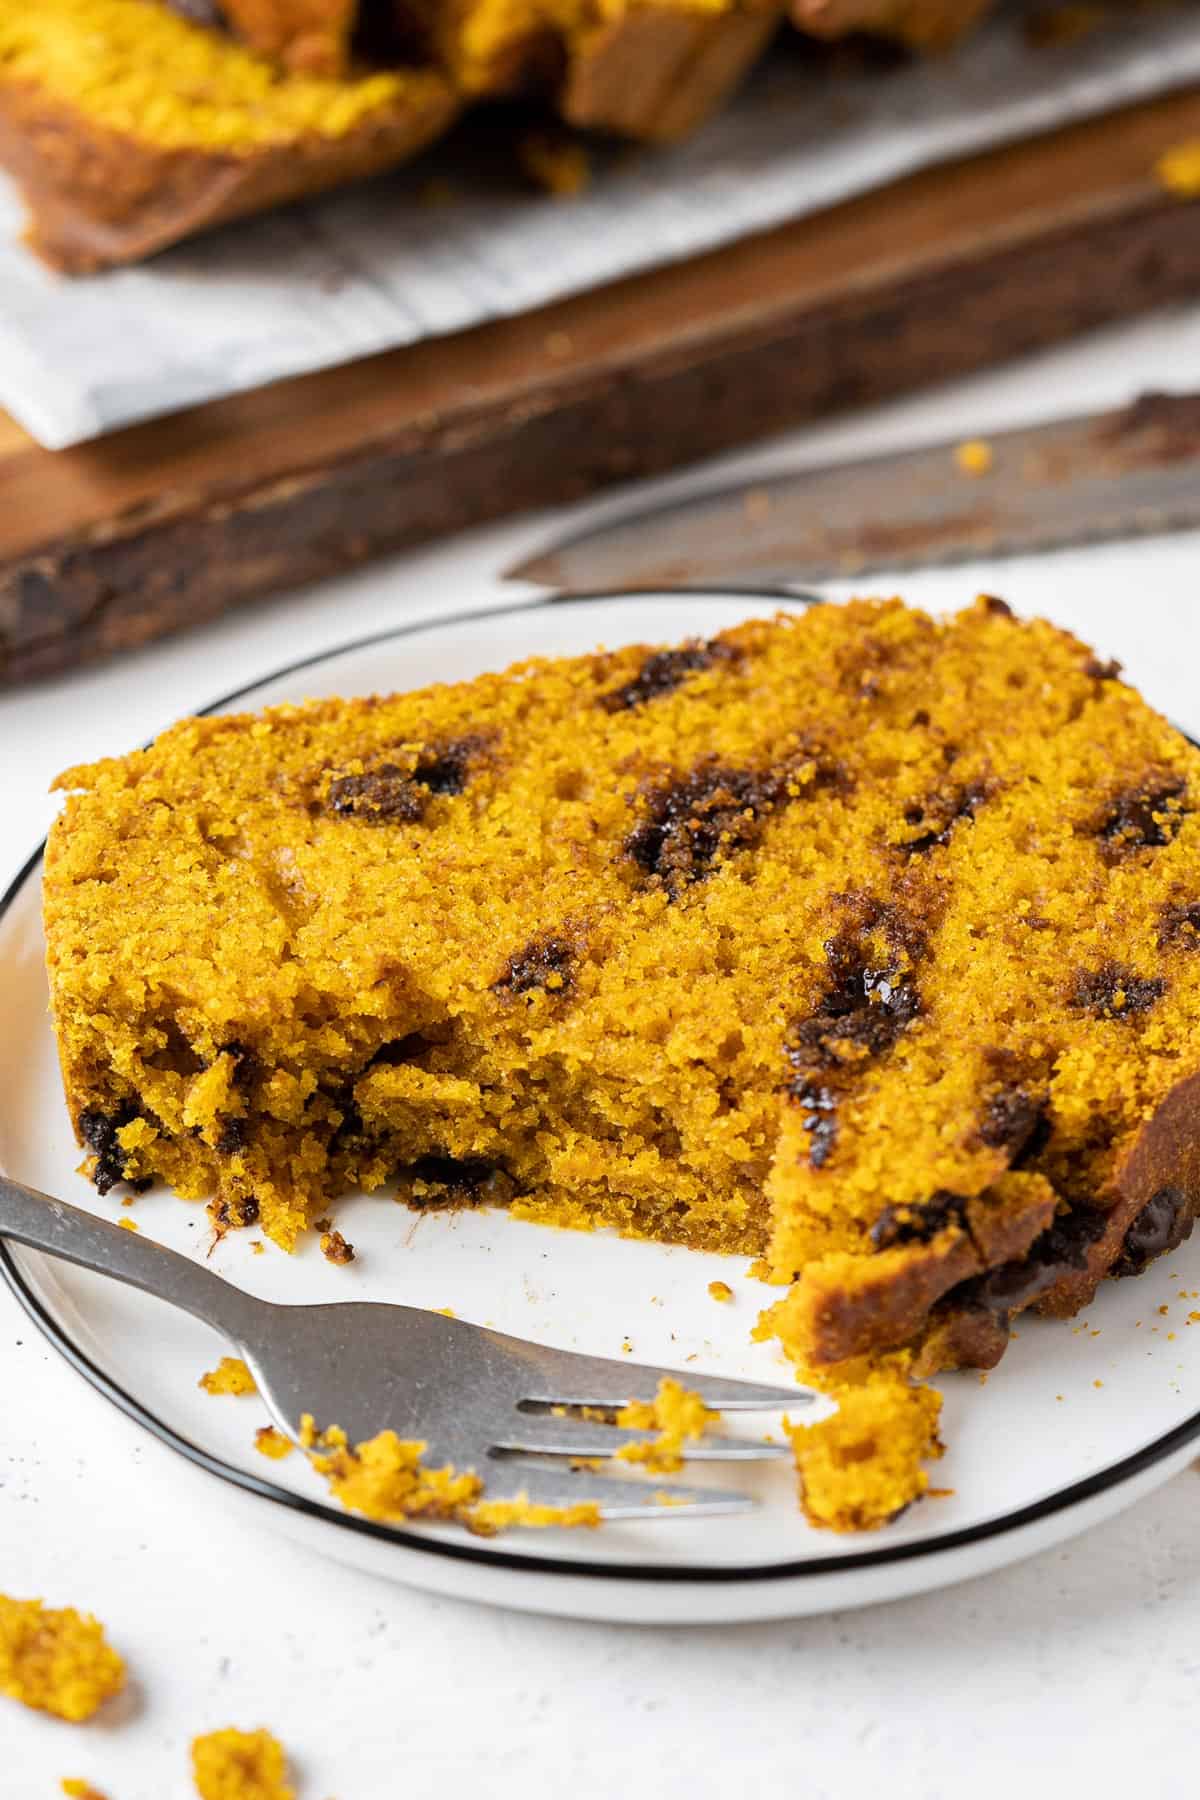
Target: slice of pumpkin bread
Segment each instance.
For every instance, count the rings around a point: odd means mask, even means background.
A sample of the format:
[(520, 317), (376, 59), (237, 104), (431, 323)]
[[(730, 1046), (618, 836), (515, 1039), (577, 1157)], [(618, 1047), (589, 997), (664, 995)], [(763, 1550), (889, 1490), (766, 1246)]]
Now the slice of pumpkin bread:
[[(140, 258), (213, 225), (392, 167), (418, 151), (448, 125), (458, 107), (444, 78), (430, 68), (351, 70), (342, 77), (324, 73), (324, 63), (337, 60), (285, 38), (276, 47), (320, 65), (316, 70), (285, 69), (221, 31), (195, 23), (149, 0), (40, 0), (36, 7), (0, 0), (0, 161), (17, 179), (30, 213), (29, 242), (53, 264), (74, 273)], [(263, 32), (271, 8), (256, 9)]]
[(711, 640), (526, 664), (451, 687), (182, 722), (145, 750), (62, 775), (69, 797), (47, 847), (45, 902), (53, 1012), (71, 1116), (98, 1186), (162, 1177), (185, 1197), (209, 1199), (220, 1227), (255, 1222), (286, 1246), (345, 1189), (393, 1186), (414, 1206), (504, 1203), (528, 1217), (767, 1257), (773, 1279), (790, 1284), (772, 1322), (804, 1369), (833, 1369), (867, 1353), (902, 1353), (906, 1370), (995, 1362), (1018, 1309), (1074, 1310), (1106, 1273), (1131, 1274), (1189, 1232), (1200, 1200), (1200, 754), (1074, 637), (987, 599), (940, 622), (895, 601), (823, 607), (739, 626)]

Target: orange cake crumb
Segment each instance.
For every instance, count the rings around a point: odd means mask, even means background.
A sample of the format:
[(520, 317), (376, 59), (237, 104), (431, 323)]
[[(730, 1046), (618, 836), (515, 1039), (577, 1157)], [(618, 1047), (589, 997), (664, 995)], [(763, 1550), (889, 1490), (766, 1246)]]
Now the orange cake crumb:
[(422, 1464), (423, 1442), (402, 1440), (393, 1430), (386, 1430), (350, 1448), (343, 1434), (335, 1428), (319, 1436), (312, 1454), (313, 1467), (327, 1479), (332, 1493), (346, 1509), (388, 1523), (417, 1517), (439, 1519), (458, 1518), (482, 1494), (482, 1483), (472, 1471), (460, 1473), (451, 1468), (429, 1469)]
[(668, 1376), (660, 1382), (656, 1398), (652, 1403), (632, 1402), (617, 1412), (615, 1423), (621, 1427), (657, 1431), (660, 1435), (651, 1442), (624, 1444), (614, 1453), (618, 1459), (641, 1464), (655, 1473), (675, 1472), (682, 1466), (681, 1451), (685, 1443), (701, 1439), (710, 1424), (720, 1419), (719, 1413), (706, 1408), (700, 1396)]
[(726, 1282), (718, 1280), (710, 1283), (707, 1290), (711, 1298), (721, 1303), (727, 1303), (733, 1300), (734, 1296), (733, 1290)]
[(330, 1262), (336, 1265), (347, 1265), (353, 1261), (355, 1256), (354, 1246), (348, 1242), (339, 1230), (331, 1229), (324, 1232), (319, 1239), (319, 1246), (324, 1257)]
[(869, 1371), (858, 1385), (849, 1380), (836, 1384), (837, 1412), (812, 1425), (788, 1421), (799, 1479), (801, 1505), (811, 1524), (841, 1532), (874, 1530), (890, 1522), (929, 1491), (929, 1478), (923, 1463), (944, 1453), (936, 1432), (942, 1400), (934, 1389), (911, 1383), (902, 1363)]
[(253, 1731), (225, 1728), (196, 1737), (191, 1746), (194, 1785), (201, 1800), (294, 1800), (294, 1790), (290, 1784), (286, 1755), (281, 1745), (271, 1733), (261, 1728)]
[(422, 1461), (426, 1445), (420, 1440), (403, 1440), (388, 1429), (350, 1448), (344, 1431), (335, 1425), (318, 1432), (311, 1414), (302, 1418), (301, 1442), (309, 1452), (313, 1468), (328, 1481), (332, 1493), (346, 1509), (383, 1523), (397, 1524), (410, 1519), (454, 1520), (480, 1535), (492, 1535), (506, 1527), (594, 1527), (600, 1523), (599, 1506), (586, 1500), (568, 1507), (551, 1507), (532, 1502), (523, 1491), (509, 1498), (483, 1498), (483, 1483), (473, 1471), (458, 1471), (449, 1466), (431, 1469)]
[(985, 440), (973, 439), (959, 444), (955, 451), (955, 461), (961, 473), (974, 477), (980, 476), (989, 472), (993, 464), (994, 457), (991, 447)]
[(1190, 199), (1200, 196), (1200, 138), (1180, 142), (1163, 154), (1155, 164), (1155, 173), (1162, 186), (1182, 199)]
[(40, 1600), (19, 1600), (0, 1594), (0, 1692), (33, 1709), (45, 1711), (74, 1723), (89, 1719), (105, 1701), (122, 1690), (125, 1683), (125, 1669), (122, 1659), (107, 1641), (99, 1621), (72, 1608), (46, 1609)]
[(539, 186), (556, 197), (567, 198), (580, 194), (590, 181), (590, 160), (586, 150), (581, 143), (562, 134), (543, 131), (532, 131), (524, 134), (518, 141), (518, 159), (526, 175)]
[(61, 1782), (61, 1792), (72, 1800), (107, 1800), (107, 1797), (87, 1781), (79, 1778), (64, 1778)]
[(198, 1384), (203, 1390), (212, 1395), (231, 1395), (240, 1396), (253, 1394), (257, 1391), (253, 1376), (242, 1358), (226, 1356), (221, 1358), (216, 1368), (202, 1375)]
[(530, 1502), (526, 1493), (520, 1492), (511, 1500), (481, 1500), (470, 1508), (463, 1521), (476, 1534), (486, 1536), (514, 1526), (529, 1528), (595, 1528), (601, 1524), (600, 1507), (594, 1502), (580, 1502), (562, 1508)]
[(258, 1428), (255, 1435), (255, 1447), (263, 1455), (273, 1460), (282, 1460), (289, 1456), (295, 1447), (289, 1438), (273, 1426), (269, 1425)]

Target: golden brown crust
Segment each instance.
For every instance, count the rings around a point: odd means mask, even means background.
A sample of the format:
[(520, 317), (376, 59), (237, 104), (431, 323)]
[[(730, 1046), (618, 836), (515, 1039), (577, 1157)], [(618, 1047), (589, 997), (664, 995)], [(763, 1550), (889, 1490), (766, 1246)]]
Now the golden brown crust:
[[(1110, 1274), (1138, 1274), (1150, 1259), (1169, 1250), (1189, 1236), (1200, 1210), (1200, 1139), (1195, 1126), (1200, 1113), (1200, 1073), (1183, 1078), (1169, 1093), (1123, 1152), (1112, 1179), (1095, 1197), (1095, 1235), (1064, 1261), (1053, 1283), (1006, 1307), (985, 1304), (969, 1290), (961, 1299), (950, 1293), (921, 1336), (914, 1373), (924, 1377), (946, 1369), (995, 1367), (1007, 1346), (1010, 1320), (1028, 1307), (1047, 1317), (1070, 1318), (1091, 1302), (1102, 1280)], [(1018, 1252), (1009, 1251), (1015, 1277), (1019, 1280)], [(1006, 1259), (997, 1255), (993, 1266), (1002, 1267)]]
[(142, 259), (179, 240), (216, 225), (385, 170), (419, 151), (450, 123), (458, 104), (437, 78), (422, 76), (409, 96), (363, 121), (337, 140), (310, 135), (237, 153), (161, 147), (105, 126), (27, 84), (0, 85), (0, 161), (16, 178), (31, 213), (27, 240), (50, 264), (73, 274)]
[(714, 14), (662, 7), (631, 10), (619, 19), (590, 31), (571, 47), (568, 68), (558, 103), (563, 116), (575, 126), (665, 143), (685, 137), (722, 104), (759, 55), (776, 28), (782, 7), (773, 4)]
[(968, 31), (989, 8), (993, 0), (792, 0), (791, 13), (793, 23), (805, 34), (830, 39), (858, 32), (894, 38), (917, 50), (934, 51), (946, 49)]
[(357, 9), (357, 0), (222, 0), (222, 9), (229, 27), (250, 49), (276, 59), (290, 69), (314, 75), (338, 76), (346, 72), (350, 35)]

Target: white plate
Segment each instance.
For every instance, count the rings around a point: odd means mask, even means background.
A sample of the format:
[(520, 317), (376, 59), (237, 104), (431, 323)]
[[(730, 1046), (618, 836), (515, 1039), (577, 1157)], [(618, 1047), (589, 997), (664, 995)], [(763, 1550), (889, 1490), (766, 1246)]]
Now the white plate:
[[(30, 1252), (0, 1246), (0, 1267), (40, 1328), (86, 1380), (261, 1519), (327, 1555), (424, 1588), (535, 1610), (632, 1622), (745, 1620), (807, 1613), (894, 1598), (996, 1568), (1082, 1530), (1167, 1479), (1193, 1455), (1200, 1430), (1200, 1318), (1199, 1239), (1136, 1280), (1109, 1284), (1086, 1317), (1065, 1323), (1026, 1319), (1002, 1366), (985, 1385), (973, 1374), (944, 1379), (946, 1456), (935, 1477), (952, 1495), (925, 1501), (880, 1534), (855, 1539), (814, 1532), (798, 1513), (787, 1468), (760, 1469), (748, 1477), (763, 1504), (747, 1517), (696, 1522), (682, 1517), (586, 1532), (528, 1532), (482, 1541), (450, 1525), (390, 1531), (321, 1503), (321, 1486), (299, 1458), (269, 1464), (251, 1446), (263, 1413), (255, 1400), (211, 1399), (195, 1385), (223, 1347), (202, 1325), (150, 1298)], [(213, 1267), (258, 1294), (283, 1301), (383, 1298), (452, 1309), (461, 1317), (592, 1354), (617, 1355), (629, 1340), (634, 1357), (687, 1370), (786, 1380), (782, 1358), (770, 1345), (751, 1345), (748, 1330), (772, 1291), (746, 1278), (742, 1260), (531, 1226), (497, 1213), (416, 1215), (377, 1195), (340, 1202), (337, 1222), (360, 1252), (352, 1267), (331, 1269), (311, 1242), (293, 1256), (251, 1250), (252, 1233), (232, 1234), (214, 1250)], [(576, 653), (604, 645), (706, 634), (772, 607), (764, 597), (691, 593), (528, 604), (396, 631), (288, 670), (235, 696), (239, 706), (400, 689), (500, 668), (529, 652)], [(47, 1015), (39, 904), (40, 851), (0, 904), (0, 960), (6, 992), (6, 1029), (0, 1036), (0, 1166), (14, 1176), (113, 1218), (122, 1214), (118, 1195), (101, 1199), (74, 1171), (80, 1158), (66, 1120)], [(203, 1209), (154, 1191), (135, 1202), (142, 1231), (199, 1257), (211, 1243)], [(706, 1288), (719, 1275), (735, 1289), (733, 1305), (715, 1304)]]

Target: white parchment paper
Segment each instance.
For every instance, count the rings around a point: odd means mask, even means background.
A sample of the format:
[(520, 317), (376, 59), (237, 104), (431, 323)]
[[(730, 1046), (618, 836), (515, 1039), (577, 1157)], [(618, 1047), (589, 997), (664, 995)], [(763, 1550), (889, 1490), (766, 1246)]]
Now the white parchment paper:
[[(1054, 48), (1029, 48), (1017, 5), (947, 57), (834, 78), (801, 56), (769, 58), (737, 101), (694, 139), (675, 150), (621, 149), (605, 155), (587, 192), (570, 202), (522, 193), (445, 148), (399, 174), (182, 244), (147, 264), (81, 280), (57, 277), (19, 244), (21, 209), (14, 191), (0, 181), (0, 402), (45, 446), (57, 449), (150, 416), (531, 308), (651, 266), (691, 255), (861, 193), (923, 166), (1037, 132), (1200, 80), (1200, 15), (1194, 7), (1148, 15)], [(430, 174), (450, 175), (455, 197), (445, 205), (428, 204)]]

